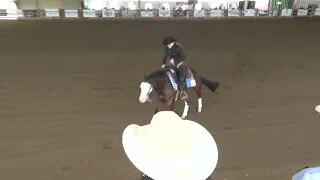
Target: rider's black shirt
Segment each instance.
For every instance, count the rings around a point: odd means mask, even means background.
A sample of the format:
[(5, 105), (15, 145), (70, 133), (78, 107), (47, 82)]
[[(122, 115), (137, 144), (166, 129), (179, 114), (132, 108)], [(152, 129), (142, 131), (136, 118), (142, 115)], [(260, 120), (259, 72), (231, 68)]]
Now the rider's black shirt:
[(175, 65), (176, 65), (185, 60), (186, 59), (186, 55), (183, 48), (176, 43), (169, 49), (168, 47), (165, 47), (165, 51), (163, 59), (163, 64), (167, 64), (167, 61), (171, 59), (172, 58), (174, 59)]

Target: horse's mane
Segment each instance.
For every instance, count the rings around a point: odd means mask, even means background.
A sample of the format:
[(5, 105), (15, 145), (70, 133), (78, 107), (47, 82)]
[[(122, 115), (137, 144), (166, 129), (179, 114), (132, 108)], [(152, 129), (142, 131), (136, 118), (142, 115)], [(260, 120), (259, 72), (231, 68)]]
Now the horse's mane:
[(145, 77), (145, 80), (154, 79), (155, 79), (166, 76), (166, 73), (167, 69), (159, 69), (157, 70), (156, 70)]

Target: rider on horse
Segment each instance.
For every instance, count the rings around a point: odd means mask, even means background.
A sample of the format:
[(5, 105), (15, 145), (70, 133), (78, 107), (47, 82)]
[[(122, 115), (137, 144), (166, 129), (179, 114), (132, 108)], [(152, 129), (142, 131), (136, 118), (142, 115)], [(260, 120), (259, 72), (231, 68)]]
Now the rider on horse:
[(166, 67), (173, 68), (176, 72), (178, 83), (179, 88), (180, 92), (180, 96), (181, 100), (184, 100), (188, 98), (188, 96), (186, 92), (185, 91), (186, 87), (185, 83), (186, 73), (187, 68), (184, 62), (186, 58), (186, 55), (182, 46), (177, 41), (178, 39), (172, 36), (168, 36), (163, 40), (163, 44), (165, 47), (165, 53), (163, 59), (163, 63), (161, 67), (164, 68)]

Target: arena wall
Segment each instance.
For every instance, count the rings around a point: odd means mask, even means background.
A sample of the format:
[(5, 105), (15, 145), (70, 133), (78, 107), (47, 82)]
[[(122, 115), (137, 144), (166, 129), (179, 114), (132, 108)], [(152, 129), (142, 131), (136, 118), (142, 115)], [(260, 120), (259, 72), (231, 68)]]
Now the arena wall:
[(67, 9), (81, 9), (81, 7), (80, 0), (21, 0), (16, 2), (18, 6), (19, 9), (46, 9), (50, 8)]

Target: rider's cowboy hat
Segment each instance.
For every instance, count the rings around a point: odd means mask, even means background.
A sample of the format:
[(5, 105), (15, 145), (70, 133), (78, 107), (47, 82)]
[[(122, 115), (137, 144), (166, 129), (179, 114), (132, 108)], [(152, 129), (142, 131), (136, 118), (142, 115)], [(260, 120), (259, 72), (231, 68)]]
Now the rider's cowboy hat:
[(178, 39), (176, 37), (172, 36), (168, 36), (166, 37), (165, 37), (162, 43), (165, 47), (166, 46), (171, 43), (174, 42), (178, 41)]
[(129, 159), (138, 169), (151, 178), (155, 180), (204, 180), (209, 177), (216, 167), (218, 159), (218, 151), (216, 143), (211, 134), (202, 126), (194, 121), (186, 120), (182, 120), (178, 115), (171, 111), (162, 111), (153, 116), (151, 123), (143, 126), (132, 124), (126, 127), (123, 133), (122, 140), (124, 150)]
[(312, 168), (306, 168), (302, 170), (293, 176), (292, 180), (319, 180), (320, 178), (320, 167), (316, 167)]

